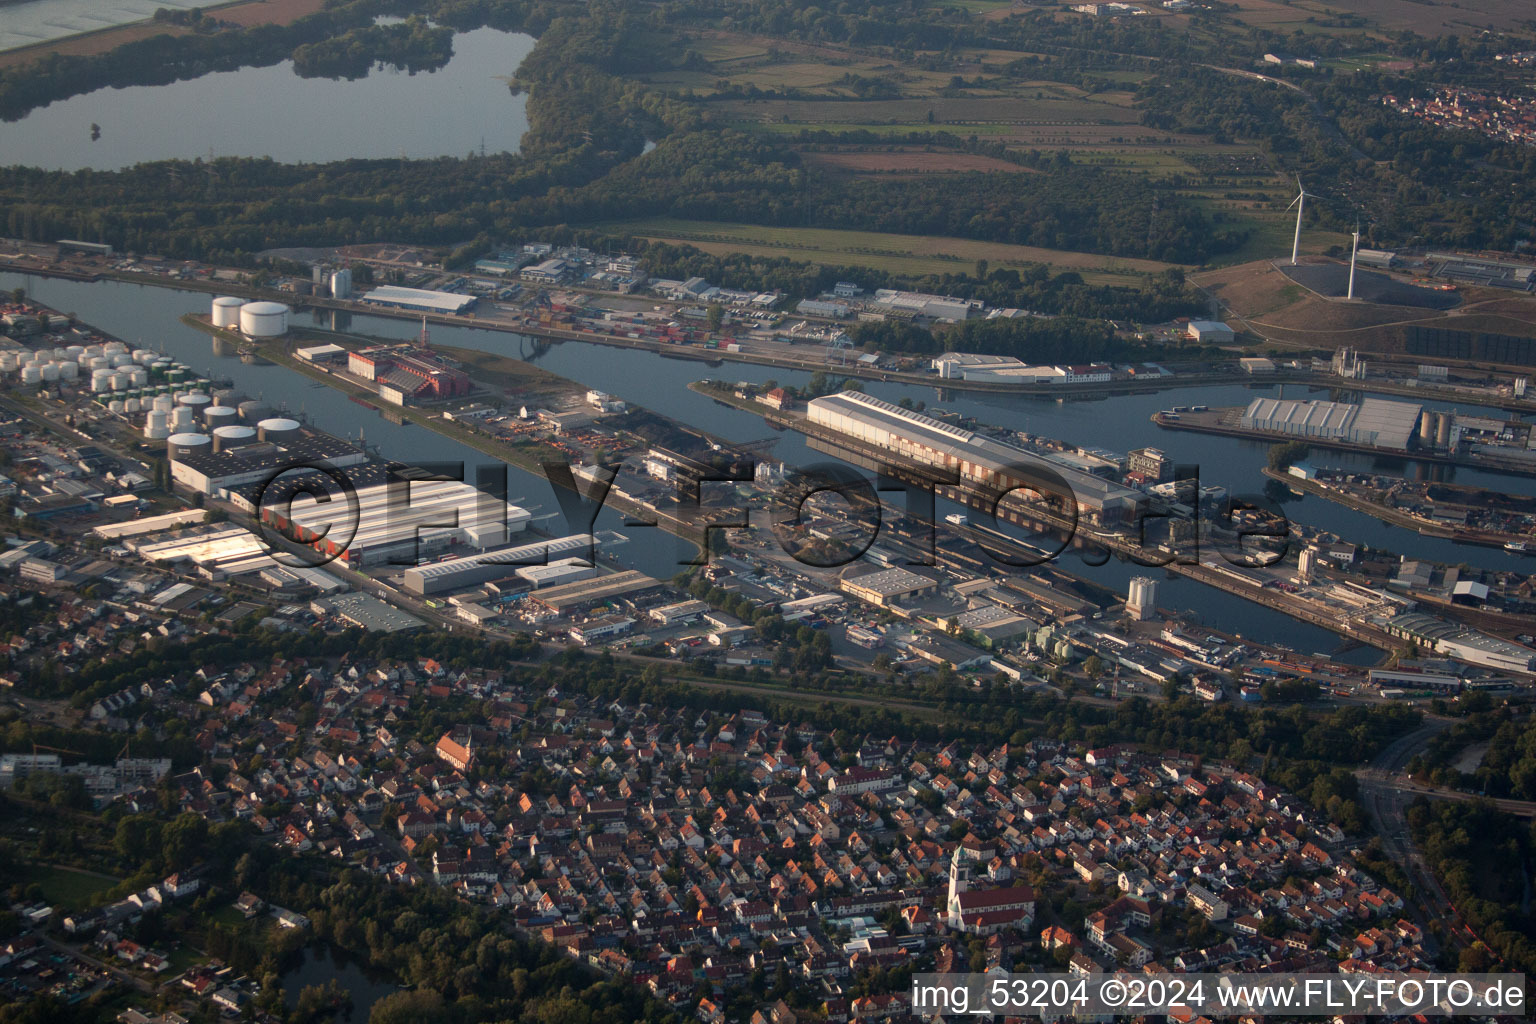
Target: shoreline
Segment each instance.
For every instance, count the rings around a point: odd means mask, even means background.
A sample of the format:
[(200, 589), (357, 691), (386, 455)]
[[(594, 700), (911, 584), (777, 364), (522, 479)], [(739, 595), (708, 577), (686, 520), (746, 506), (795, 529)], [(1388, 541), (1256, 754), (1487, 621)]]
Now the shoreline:
[(166, 279), (135, 272), (104, 270), (89, 274), (65, 268), (0, 265), (0, 272), (60, 278), (85, 283), (109, 280), (121, 283), (282, 302), (296, 311), (326, 310), (480, 330), (552, 340), (580, 342), (641, 351), (713, 365), (736, 362), (800, 372), (825, 374), (945, 391), (1090, 401), (1132, 394), (1154, 394), (1186, 388), (1293, 385), (1314, 389), (1416, 397), (1425, 401), (1463, 401), (1468, 405), (1536, 415), (1536, 399), (1524, 401), (1383, 382), (1319, 378), (1311, 373), (1283, 372), (1259, 377), (1237, 370), (1099, 383), (1026, 385), (952, 379), (908, 371), (876, 369), (809, 358), (798, 359), (753, 352), (729, 352), (723, 347), (715, 349), (547, 326), (378, 307), (359, 301), (307, 296), (230, 282), (201, 279)]

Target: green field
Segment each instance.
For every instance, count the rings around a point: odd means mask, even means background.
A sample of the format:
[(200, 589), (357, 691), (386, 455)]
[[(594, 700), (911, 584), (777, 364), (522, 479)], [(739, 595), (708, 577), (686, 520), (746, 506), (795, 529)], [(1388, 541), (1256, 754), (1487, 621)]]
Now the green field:
[(119, 885), (120, 879), (100, 876), (94, 873), (68, 868), (34, 864), (27, 869), (25, 880), (27, 884), (37, 884), (42, 890), (44, 898), (49, 904), (57, 908), (68, 910), (82, 909), (100, 902), (101, 895)]
[(978, 259), (986, 259), (994, 267), (1046, 264), (1056, 271), (1077, 271), (1089, 282), (1129, 284), (1139, 275), (1165, 270), (1170, 264), (965, 239), (812, 228), (788, 228), (667, 218), (599, 223), (593, 227), (617, 234), (629, 234), (667, 242), (688, 244), (716, 254), (735, 253), (782, 257), (828, 265), (862, 266), (897, 274), (914, 275), (970, 272)]

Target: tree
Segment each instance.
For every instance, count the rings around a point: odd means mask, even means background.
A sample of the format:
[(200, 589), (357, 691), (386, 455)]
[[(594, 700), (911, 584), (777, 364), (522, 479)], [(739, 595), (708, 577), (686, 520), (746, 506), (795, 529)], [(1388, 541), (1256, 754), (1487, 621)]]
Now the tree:
[(1305, 458), (1310, 453), (1310, 447), (1307, 442), (1298, 440), (1276, 444), (1271, 446), (1268, 452), (1267, 461), (1269, 469), (1277, 472), (1285, 470), (1298, 461)]

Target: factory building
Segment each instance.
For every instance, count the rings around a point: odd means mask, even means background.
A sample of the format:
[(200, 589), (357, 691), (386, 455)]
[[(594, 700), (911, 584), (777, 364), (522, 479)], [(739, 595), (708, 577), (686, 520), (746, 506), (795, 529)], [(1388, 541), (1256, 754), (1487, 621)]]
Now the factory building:
[(588, 580), (540, 590), (532, 596), (532, 600), (561, 617), (586, 608), (616, 600), (633, 598), (660, 588), (665, 584), (636, 570), (625, 570)]
[(605, 531), (599, 534), (580, 534), (408, 568), (403, 575), (403, 586), (408, 592), (421, 596), (444, 593), (517, 575), (519, 569), (550, 564), (562, 557), (586, 556), (595, 545), (619, 542), (625, 539), (620, 535)]
[(425, 626), (423, 621), (371, 595), (355, 593), (320, 598), (311, 603), (311, 610), (318, 616), (334, 616), (349, 624), (374, 632), (393, 633), (413, 630)]
[(391, 308), (405, 309), (422, 312), (461, 315), (474, 309), (478, 301), (476, 296), (387, 285), (373, 289), (362, 296), (362, 301)]
[[(962, 486), (996, 494), (1013, 488), (1028, 489), (1041, 483), (1025, 476), (1032, 469), (1044, 474), (1043, 480), (1059, 479), (1067, 485), (1082, 517), (1111, 528), (1132, 522), (1145, 499), (1140, 492), (1087, 472), (1053, 462), (1023, 449), (859, 393), (846, 392), (812, 400), (808, 405), (808, 420), (814, 424), (920, 464), (958, 471)], [(1066, 505), (1063, 495), (1049, 495), (1059, 505)], [(1004, 502), (1019, 499), (1018, 492)]]
[(1467, 663), (1497, 670), (1529, 674), (1536, 671), (1536, 650), (1421, 612), (1407, 612), (1384, 619), (1372, 620), (1391, 635), (1414, 642), (1439, 654)]
[(894, 567), (842, 579), (839, 585), (842, 590), (855, 598), (880, 607), (886, 607), (910, 599), (937, 593), (938, 583), (933, 579), (898, 567)]
[(380, 347), (349, 353), (347, 357), (348, 372), (363, 378), (394, 389), (406, 397), (447, 398), (468, 395), (473, 388), (468, 373), (440, 361), (430, 353)]
[(512, 534), (524, 531), (531, 519), (530, 512), (457, 481), (407, 481), (393, 480), (355, 488), (353, 500), (328, 494), (323, 502), (305, 494), (292, 501), (263, 499), (259, 517), (293, 540), (309, 545), (325, 556), (342, 559), (351, 566), (414, 565), (462, 545), (481, 551), (506, 544)]
[(1407, 450), (1423, 408), (1417, 404), (1368, 398), (1357, 404), (1330, 401), (1259, 398), (1252, 401), (1241, 416), (1240, 427), (1293, 436), (1304, 439), (1329, 440), (1401, 451)]
[(297, 467), (319, 464), (340, 468), (362, 465), (368, 461), (367, 455), (346, 441), (319, 433), (296, 438), (281, 444), (268, 441), (214, 450), (206, 434), (177, 434), (168, 439), (172, 481), (193, 491), (212, 496), (235, 489), (264, 482)]
[(1189, 322), (1186, 329), (1186, 336), (1190, 339), (1198, 342), (1219, 345), (1233, 342), (1235, 338), (1234, 330), (1224, 323), (1217, 321), (1194, 320)]
[(983, 305), (980, 301), (954, 297), (879, 288), (873, 295), (875, 309), (909, 317), (923, 317), (938, 320), (963, 321)]

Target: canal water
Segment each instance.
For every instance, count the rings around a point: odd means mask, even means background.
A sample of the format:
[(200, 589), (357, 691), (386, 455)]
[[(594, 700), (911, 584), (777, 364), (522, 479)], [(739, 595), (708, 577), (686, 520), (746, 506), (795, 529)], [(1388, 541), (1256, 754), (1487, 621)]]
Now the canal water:
[[(364, 78), (354, 81), (298, 77), (291, 61), (206, 75), (165, 85), (105, 88), (40, 107), (17, 122), (0, 123), (0, 161), (58, 170), (114, 170), (148, 161), (216, 156), (268, 157), (283, 163), (324, 162), (354, 158), (423, 158), (517, 151), (527, 127), (526, 96), (513, 96), (507, 82), (535, 44), (530, 35), (483, 28), (454, 35), (452, 59), (439, 70), (414, 74), (376, 67)], [(0, 8), (0, 25), (32, 5)], [(92, 124), (100, 127), (100, 137), (92, 140)]]
[[(356, 439), (361, 432), (388, 457), (404, 460), (461, 460), (472, 467), (486, 460), (482, 454), (423, 428), (398, 425), (327, 387), (299, 378), (280, 366), (251, 366), (201, 332), (179, 322), (181, 314), (208, 308), (207, 294), (114, 282), (85, 283), (0, 273), (0, 290), (24, 286), (34, 298), (133, 343), (163, 350), (197, 369), (233, 379), (244, 393), (303, 414), (320, 428)], [(1268, 444), (1220, 436), (1164, 431), (1149, 423), (1152, 412), (1177, 404), (1233, 405), (1282, 392), (1279, 386), (1192, 388), (1087, 401), (958, 392), (866, 381), (868, 392), (893, 401), (907, 397), (998, 425), (1118, 451), (1153, 443), (1179, 462), (1200, 464), (1203, 479), (1241, 493), (1262, 493)], [(686, 385), (702, 378), (805, 384), (808, 373), (740, 363), (718, 365), (581, 342), (541, 343), (532, 338), (467, 326), (433, 325), (435, 342), (528, 359), (555, 373), (737, 442), (777, 436), (771, 458), (798, 467), (827, 460), (794, 432), (773, 433), (759, 417), (690, 391)], [(1336, 635), (1188, 580), (1164, 579), (1158, 601), (1166, 607), (1191, 611), (1205, 623), (1258, 639), (1276, 640), (1304, 653), (1329, 652), (1339, 644)], [(1311, 496), (1283, 507), (1293, 520), (1333, 531), (1347, 539), (1413, 556), (1503, 570), (1521, 569), (1519, 561), (1501, 551), (1423, 537)], [(653, 575), (668, 577), (679, 571), (677, 544), (651, 530), (624, 529), (621, 517), (605, 511), (598, 526), (623, 531), (631, 542), (618, 549), (620, 558)], [(1089, 566), (1078, 554), (1066, 554), (1060, 567), (1124, 594), (1130, 577), (1149, 573), (1144, 567), (1112, 560), (1101, 566)], [(1459, 467), (1428, 467), (1458, 482), (1532, 494), (1533, 480)], [(408, 320), (354, 314), (349, 330), (398, 340), (414, 337), (420, 326)], [(1425, 464), (1384, 462), (1365, 456), (1316, 451), (1311, 460), (1319, 465), (1409, 473)], [(513, 469), (509, 493), (551, 513), (558, 507), (546, 480)], [(1340, 659), (1374, 661), (1376, 653), (1366, 650)], [(1306, 392), (1293, 384), (1284, 394), (1302, 398)]]
[(334, 1019), (361, 1024), (368, 1021), (374, 1004), (398, 989), (385, 973), (371, 970), (329, 944), (315, 944), (304, 948), (298, 965), (283, 974), (282, 981), (285, 1002), (291, 1009), (302, 991), (307, 986), (328, 986), (332, 980), (351, 994), (351, 1004)]

